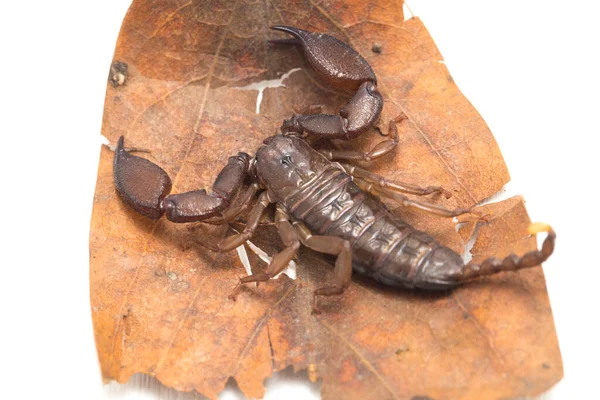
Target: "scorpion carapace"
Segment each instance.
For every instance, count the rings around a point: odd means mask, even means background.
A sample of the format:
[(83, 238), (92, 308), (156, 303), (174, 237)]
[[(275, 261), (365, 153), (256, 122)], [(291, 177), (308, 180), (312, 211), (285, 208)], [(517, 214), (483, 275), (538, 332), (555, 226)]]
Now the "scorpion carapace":
[[(311, 65), (333, 85), (354, 89), (358, 92), (338, 116), (319, 114), (295, 116), (283, 123), (282, 133), (267, 138), (253, 157), (243, 152), (231, 158), (218, 175), (209, 194), (205, 189), (178, 194), (170, 194), (171, 180), (160, 167), (125, 150), (123, 137), (119, 138), (114, 159), (114, 176), (116, 189), (123, 200), (144, 216), (155, 219), (165, 215), (168, 220), (179, 223), (198, 221), (215, 224), (225, 224), (236, 220), (253, 198), (259, 197), (248, 215), (245, 228), (242, 232), (226, 237), (214, 247), (214, 251), (229, 251), (241, 245), (251, 237), (265, 211), (272, 203), (275, 207), (275, 223), (285, 248), (273, 257), (265, 272), (253, 274), (241, 279), (241, 283), (265, 281), (280, 273), (295, 256), (301, 244), (317, 251), (337, 256), (332, 283), (315, 290), (313, 310), (317, 311), (316, 297), (342, 294), (349, 284), (353, 270), (387, 285), (430, 290), (451, 288), (480, 276), (539, 265), (552, 254), (556, 235), (547, 224), (531, 224), (529, 234), (548, 232), (542, 248), (519, 257), (511, 255), (502, 260), (490, 258), (479, 264), (465, 264), (460, 256), (425, 233), (416, 230), (389, 211), (378, 198), (383, 197), (397, 201), (400, 205), (444, 217), (452, 217), (467, 213), (477, 214), (468, 209), (447, 209), (439, 205), (410, 199), (405, 194), (421, 196), (438, 192), (449, 197), (448, 191), (436, 186), (422, 187), (386, 179), (356, 166), (337, 162), (344, 160), (371, 160), (389, 153), (398, 144), (396, 124), (404, 119), (400, 117), (389, 122), (389, 139), (384, 140), (365, 153), (354, 151), (316, 150), (309, 145), (304, 136), (348, 139), (369, 128), (379, 115), (384, 101), (376, 89), (376, 77), (368, 63), (352, 48), (328, 35), (312, 33), (295, 28), (277, 26), (273, 29), (291, 33), (295, 39), (274, 40), (275, 43), (298, 44), (303, 47)], [(359, 130), (348, 130), (353, 121), (364, 121)], [(250, 185), (242, 191), (244, 181), (251, 181)], [(355, 107), (356, 103), (375, 106)]]

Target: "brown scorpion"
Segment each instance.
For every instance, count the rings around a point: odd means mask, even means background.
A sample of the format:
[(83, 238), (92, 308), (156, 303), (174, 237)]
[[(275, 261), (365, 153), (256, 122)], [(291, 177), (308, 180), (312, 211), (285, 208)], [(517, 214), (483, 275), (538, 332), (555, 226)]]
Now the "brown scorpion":
[[(389, 122), (388, 137), (367, 152), (334, 150), (316, 151), (307, 142), (308, 137), (350, 140), (368, 129), (378, 120), (383, 107), (383, 99), (377, 88), (377, 79), (370, 65), (353, 48), (331, 36), (283, 26), (275, 26), (271, 29), (289, 33), (293, 38), (272, 40), (276, 44), (299, 45), (313, 69), (334, 87), (354, 90), (355, 94), (337, 115), (322, 114), (318, 107), (309, 107), (307, 112), (283, 121), (280, 134), (266, 138), (254, 157), (244, 153), (229, 158), (228, 163), (219, 173), (209, 194), (205, 189), (170, 195), (172, 183), (163, 169), (148, 160), (132, 155), (124, 149), (123, 136), (119, 139), (114, 158), (114, 182), (120, 197), (141, 215), (157, 220), (164, 214), (168, 220), (178, 223), (202, 221), (212, 223), (227, 223), (236, 219), (255, 196), (259, 197), (248, 216), (245, 230), (222, 239), (214, 249), (220, 252), (233, 250), (250, 239), (269, 205), (275, 204), (275, 223), (285, 248), (274, 256), (266, 271), (241, 278), (241, 283), (267, 281), (282, 271), (295, 256), (301, 244), (316, 251), (337, 256), (333, 281), (314, 290), (313, 311), (317, 311), (316, 300), (318, 296), (341, 295), (349, 285), (353, 271), (390, 286), (431, 290), (448, 289), (481, 276), (539, 265), (552, 254), (556, 235), (549, 225), (532, 223), (528, 233), (548, 232), (541, 249), (519, 257), (513, 254), (503, 259), (489, 258), (479, 264), (463, 262), (462, 257), (423, 232), (417, 231), (388, 210), (378, 197), (393, 199), (403, 206), (445, 217), (452, 217), (471, 212), (469, 208), (450, 210), (438, 205), (409, 199), (405, 195), (450, 194), (440, 187), (424, 187), (388, 180), (358, 167), (336, 161), (370, 161), (391, 152), (398, 143), (397, 124), (404, 118), (400, 117)], [(252, 182), (244, 192), (240, 190), (246, 180)]]

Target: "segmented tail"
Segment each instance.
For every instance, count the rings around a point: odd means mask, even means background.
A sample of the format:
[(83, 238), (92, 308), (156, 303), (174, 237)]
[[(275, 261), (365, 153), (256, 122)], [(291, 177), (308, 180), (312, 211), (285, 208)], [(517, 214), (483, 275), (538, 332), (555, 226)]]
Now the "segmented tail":
[(485, 260), (480, 264), (470, 263), (465, 266), (459, 279), (461, 281), (467, 281), (482, 276), (494, 274), (501, 271), (513, 271), (536, 266), (547, 260), (554, 250), (555, 244), (556, 234), (549, 224), (542, 223), (533, 223), (528, 228), (528, 234), (536, 234), (542, 232), (546, 232), (547, 236), (542, 245), (542, 249), (529, 252), (520, 257), (514, 254), (508, 256), (502, 260), (492, 257)]

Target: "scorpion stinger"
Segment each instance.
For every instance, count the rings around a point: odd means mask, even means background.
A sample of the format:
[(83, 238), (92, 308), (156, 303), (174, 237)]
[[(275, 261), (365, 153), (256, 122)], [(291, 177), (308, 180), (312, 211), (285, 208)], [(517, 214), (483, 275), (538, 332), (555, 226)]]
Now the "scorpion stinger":
[(379, 119), (384, 103), (383, 98), (377, 88), (377, 80), (374, 72), (366, 60), (351, 47), (335, 38), (326, 34), (311, 32), (292, 27), (282, 26), (274, 26), (270, 29), (282, 31), (294, 36), (293, 40), (271, 40), (277, 44), (297, 44), (301, 46), (309, 63), (315, 71), (333, 87), (356, 91), (351, 100), (342, 109), (339, 115), (319, 114), (298, 115), (294, 114), (291, 119), (285, 120), (281, 128), (283, 134), (290, 133), (309, 134), (332, 139), (351, 139), (358, 136), (369, 128)]

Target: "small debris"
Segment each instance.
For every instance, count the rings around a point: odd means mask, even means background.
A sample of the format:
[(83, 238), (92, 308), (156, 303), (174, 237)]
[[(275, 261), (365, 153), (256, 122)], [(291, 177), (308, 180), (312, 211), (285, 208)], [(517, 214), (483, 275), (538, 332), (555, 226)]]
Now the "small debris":
[(314, 383), (315, 382), (317, 381), (318, 377), (317, 372), (316, 365), (311, 363), (311, 364), (308, 365), (307, 371), (309, 380)]
[(115, 61), (111, 66), (110, 70), (109, 81), (111, 82), (112, 86), (116, 88), (116, 87), (121, 86), (125, 84), (128, 77), (128, 64), (119, 61)]
[(167, 274), (168, 278), (172, 280), (176, 280), (177, 279), (177, 275), (173, 272), (168, 272)]
[(376, 42), (376, 43), (373, 44), (371, 49), (372, 51), (373, 52), (379, 54), (382, 52), (382, 46), (381, 44)]
[(233, 87), (233, 89), (244, 90), (257, 90), (258, 92), (256, 104), (256, 114), (260, 114), (260, 107), (262, 102), (264, 90), (267, 88), (272, 88), (285, 87), (284, 80), (294, 73), (301, 70), (301, 68), (294, 68), (289, 71), (277, 79), (268, 80), (264, 80), (259, 82), (255, 82), (243, 87)]
[(190, 288), (190, 283), (186, 281), (177, 281), (172, 284), (171, 289), (174, 292), (178, 292), (186, 290)]
[(250, 262), (245, 248), (243, 244), (236, 248), (236, 250), (241, 261), (245, 269), (247, 275), (251, 275), (252, 273)]

